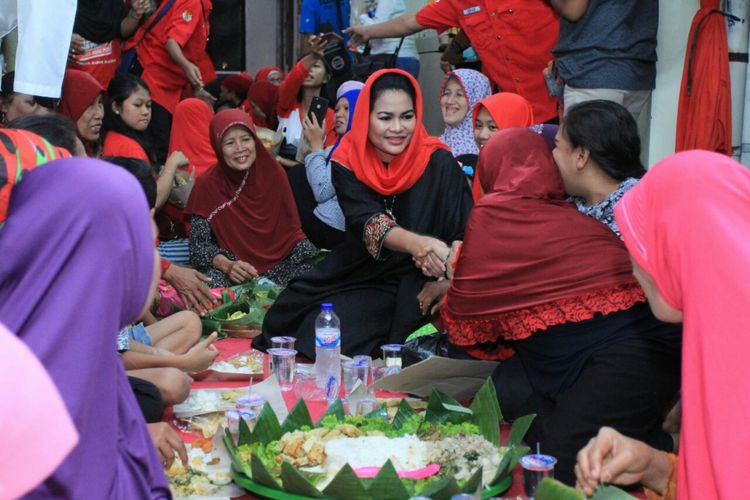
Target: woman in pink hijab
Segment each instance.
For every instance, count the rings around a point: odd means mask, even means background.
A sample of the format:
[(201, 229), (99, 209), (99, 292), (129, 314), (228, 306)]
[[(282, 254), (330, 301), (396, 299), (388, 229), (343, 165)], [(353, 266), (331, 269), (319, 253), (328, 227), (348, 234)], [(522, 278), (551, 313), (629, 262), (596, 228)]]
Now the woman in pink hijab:
[(59, 465), (78, 442), (78, 434), (62, 399), (52, 380), (40, 362), (24, 343), (0, 324), (0, 399), (3, 403), (0, 407), (0, 427), (4, 436), (0, 439), (6, 452), (0, 455), (0, 498), (15, 498), (25, 494), (46, 479)]
[(676, 476), (676, 497), (680, 499), (746, 498), (746, 475), (750, 470), (750, 427), (747, 422), (750, 411), (750, 336), (747, 311), (750, 302), (750, 171), (726, 156), (706, 151), (691, 151), (674, 155), (654, 167), (615, 207), (615, 216), (633, 261), (634, 274), (641, 283), (655, 315), (664, 321), (683, 322), (682, 377), (682, 425), (676, 470), (665, 455), (604, 428), (579, 455), (578, 482), (586, 489), (602, 480), (623, 484), (639, 482), (668, 494)]

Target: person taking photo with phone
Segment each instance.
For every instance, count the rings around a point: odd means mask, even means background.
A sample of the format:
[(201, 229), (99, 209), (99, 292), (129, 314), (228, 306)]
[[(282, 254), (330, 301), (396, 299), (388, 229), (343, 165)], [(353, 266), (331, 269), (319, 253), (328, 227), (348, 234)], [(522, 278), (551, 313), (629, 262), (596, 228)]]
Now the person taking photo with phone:
[[(310, 52), (299, 61), (286, 77), (279, 88), (279, 97), (277, 107), (277, 113), (279, 124), (278, 130), (284, 131), (285, 143), (277, 159), (285, 168), (290, 168), (298, 164), (295, 158), (302, 136), (303, 129), (302, 122), (309, 112), (313, 98), (322, 94), (326, 84), (330, 79), (330, 72), (322, 58), (327, 42), (323, 37), (314, 35), (309, 38)], [(329, 108), (325, 115), (325, 146), (330, 146), (335, 142), (336, 138), (333, 128), (333, 111)]]

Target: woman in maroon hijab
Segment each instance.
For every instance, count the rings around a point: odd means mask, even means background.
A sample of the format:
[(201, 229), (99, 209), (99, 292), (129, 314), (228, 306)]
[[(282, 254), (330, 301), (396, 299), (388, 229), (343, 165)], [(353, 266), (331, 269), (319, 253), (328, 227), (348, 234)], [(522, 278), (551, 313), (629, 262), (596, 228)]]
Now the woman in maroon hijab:
[(219, 162), (197, 180), (185, 210), (191, 216), (190, 251), (191, 264), (212, 279), (212, 286), (218, 287), (245, 282), (257, 276), (263, 276), (282, 286), (311, 267), (310, 260), (319, 250), (308, 240), (302, 230), (295, 203), (285, 172), (258, 139), (252, 119), (243, 111), (234, 109), (219, 112), (210, 123), (210, 138)]
[[(505, 406), (519, 406), (519, 414), (534, 413), (538, 415), (527, 436), (528, 443), (541, 442), (541, 448), (559, 459), (554, 476), (572, 485), (576, 453), (602, 425), (608, 425), (661, 449), (672, 450), (672, 438), (661, 430), (661, 423), (679, 387), (680, 327), (657, 321), (648, 307), (644, 293), (633, 276), (628, 254), (622, 242), (603, 224), (578, 212), (574, 204), (565, 199), (562, 179), (544, 138), (526, 129), (508, 129), (496, 133), (480, 152), (478, 175), (484, 195), (475, 206), (467, 223), (464, 242), (442, 313), (451, 342), (477, 358), (500, 360), (515, 351), (514, 361), (504, 362), (496, 375), (498, 390), (526, 375), (531, 389), (520, 402), (521, 395), (499, 394)], [(510, 371), (520, 361), (520, 371)]]
[(72, 120), (75, 124), (78, 137), (83, 143), (89, 156), (98, 156), (100, 147), (99, 142), (104, 115), (104, 98), (105, 90), (99, 82), (89, 73), (69, 68), (65, 73), (62, 89), (62, 93), (58, 111)]

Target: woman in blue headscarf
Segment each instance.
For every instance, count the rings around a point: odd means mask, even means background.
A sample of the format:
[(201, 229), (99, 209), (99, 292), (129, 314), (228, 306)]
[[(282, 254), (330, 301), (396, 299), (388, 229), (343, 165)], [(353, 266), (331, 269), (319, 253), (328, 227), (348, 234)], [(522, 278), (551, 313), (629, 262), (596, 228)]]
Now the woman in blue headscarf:
[(321, 124), (312, 122), (309, 116), (303, 120), (303, 132), (313, 151), (305, 157), (305, 173), (316, 203), (311, 211), (303, 208), (304, 204), (298, 203), (303, 230), (308, 237), (317, 247), (331, 249), (345, 240), (345, 219), (338, 202), (331, 178), (331, 167), (330, 160), (334, 151), (338, 146), (344, 134), (349, 131), (351, 122), (358, 96), (363, 85), (359, 82), (346, 82), (338, 89), (334, 117), (334, 130), (339, 138), (334, 145), (324, 149), (324, 129)]

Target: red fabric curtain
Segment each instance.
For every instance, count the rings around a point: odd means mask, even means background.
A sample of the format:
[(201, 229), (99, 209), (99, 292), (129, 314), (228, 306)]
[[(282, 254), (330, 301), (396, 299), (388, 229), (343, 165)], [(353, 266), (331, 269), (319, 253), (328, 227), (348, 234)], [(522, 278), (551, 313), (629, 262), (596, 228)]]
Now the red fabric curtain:
[(702, 0), (700, 9), (694, 18), (689, 35), (681, 86), (677, 120), (676, 151), (695, 149), (703, 149), (731, 155), (732, 151), (732, 118), (726, 20), (720, 9), (720, 0)]

